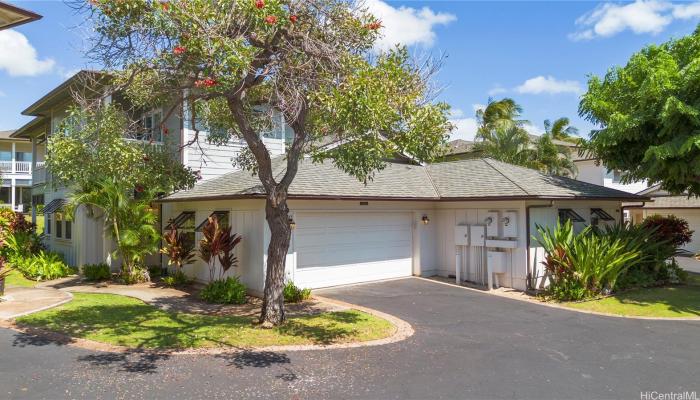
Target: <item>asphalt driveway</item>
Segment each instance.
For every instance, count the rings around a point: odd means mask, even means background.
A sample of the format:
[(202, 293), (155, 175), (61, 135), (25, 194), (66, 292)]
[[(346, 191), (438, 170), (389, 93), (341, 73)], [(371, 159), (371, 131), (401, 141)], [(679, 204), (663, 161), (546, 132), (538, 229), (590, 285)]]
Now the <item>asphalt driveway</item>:
[(95, 353), (0, 329), (0, 398), (280, 398), (455, 399), (459, 398), (596, 399), (618, 398), (639, 399), (642, 391), (665, 392), (700, 391), (700, 322), (634, 320), (603, 317), (544, 307), (413, 278), (321, 291), (323, 295), (375, 308), (395, 315), (411, 323), (417, 332), (406, 341), (378, 347), (283, 353), (245, 353), (233, 356), (148, 356), (136, 353), (127, 355)]

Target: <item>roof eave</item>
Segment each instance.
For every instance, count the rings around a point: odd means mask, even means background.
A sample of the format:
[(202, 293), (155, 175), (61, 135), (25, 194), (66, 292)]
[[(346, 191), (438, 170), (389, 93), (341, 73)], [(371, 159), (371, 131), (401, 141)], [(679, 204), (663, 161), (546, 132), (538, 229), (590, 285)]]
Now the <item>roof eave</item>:
[(4, 2), (0, 2), (0, 8), (8, 11), (20, 17), (13, 22), (6, 25), (0, 26), (0, 30), (8, 29), (27, 23), (38, 20), (42, 18), (42, 16), (38, 14), (33, 12)]

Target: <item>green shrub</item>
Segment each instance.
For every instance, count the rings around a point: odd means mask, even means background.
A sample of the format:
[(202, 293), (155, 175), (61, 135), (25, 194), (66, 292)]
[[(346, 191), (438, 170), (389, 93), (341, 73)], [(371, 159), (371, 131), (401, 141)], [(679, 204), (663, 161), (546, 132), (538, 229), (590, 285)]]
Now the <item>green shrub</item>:
[(292, 281), (288, 281), (285, 285), (283, 292), (284, 296), (285, 302), (290, 303), (296, 303), (305, 300), (309, 299), (311, 295), (311, 289), (306, 288), (302, 289), (296, 286)]
[(42, 243), (40, 235), (30, 231), (18, 231), (20, 230), (14, 232), (4, 231), (1, 239), (2, 243), (0, 247), (0, 255), (2, 255), (9, 259), (9, 258), (17, 256), (22, 257), (28, 257), (45, 249)]
[(110, 266), (104, 263), (99, 264), (87, 264), (82, 266), (82, 273), (85, 279), (89, 281), (97, 281), (106, 280), (111, 278)]
[(193, 282), (193, 279), (188, 276), (180, 270), (179, 270), (168, 276), (162, 277), (162, 282), (167, 286), (173, 287), (180, 286), (184, 286), (189, 284)]
[(571, 221), (567, 221), (563, 224), (558, 223), (554, 231), (547, 228), (537, 227), (541, 237), (539, 241), (544, 248), (546, 253), (544, 264), (550, 278), (550, 283), (547, 289), (547, 294), (558, 300), (577, 300), (603, 293), (609, 293), (615, 288), (617, 280), (633, 265), (643, 259), (643, 253), (641, 249), (645, 242), (622, 233), (612, 234), (606, 234), (589, 227), (578, 234), (573, 234), (573, 225)]
[(13, 256), (10, 260), (10, 264), (18, 270), (27, 278), (39, 281), (56, 279), (68, 276), (75, 272), (72, 268), (65, 264), (62, 258), (59, 254), (41, 250), (38, 254), (27, 257), (17, 256)]
[(159, 265), (155, 264), (153, 265), (149, 265), (147, 268), (151, 279), (159, 278), (159, 277), (163, 276), (163, 268)]
[(122, 269), (117, 278), (117, 282), (122, 284), (129, 285), (146, 282), (150, 281), (150, 277), (148, 271), (145, 267), (141, 266), (132, 266), (130, 273), (128, 269)]
[(244, 284), (239, 281), (238, 277), (229, 277), (223, 280), (217, 280), (210, 283), (200, 292), (200, 298), (209, 303), (230, 304), (244, 304), (246, 301), (246, 288)]

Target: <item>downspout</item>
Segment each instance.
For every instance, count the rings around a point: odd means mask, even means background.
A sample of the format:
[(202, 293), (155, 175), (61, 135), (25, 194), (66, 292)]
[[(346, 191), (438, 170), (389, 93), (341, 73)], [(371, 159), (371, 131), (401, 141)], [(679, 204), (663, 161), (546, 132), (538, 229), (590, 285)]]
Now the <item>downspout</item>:
[(533, 290), (532, 277), (531, 255), (530, 247), (531, 243), (530, 220), (530, 209), (535, 208), (549, 208), (553, 207), (553, 200), (550, 200), (550, 203), (547, 205), (534, 205), (526, 206), (526, 240), (527, 262), (526, 289), (529, 290)]

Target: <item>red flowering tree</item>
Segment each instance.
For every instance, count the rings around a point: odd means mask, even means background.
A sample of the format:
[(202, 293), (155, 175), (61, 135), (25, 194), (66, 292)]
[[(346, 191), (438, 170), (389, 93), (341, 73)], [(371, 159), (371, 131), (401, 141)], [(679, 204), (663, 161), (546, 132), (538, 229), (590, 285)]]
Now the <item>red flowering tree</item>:
[[(261, 322), (265, 326), (277, 325), (285, 320), (283, 297), (285, 258), (290, 242), (290, 229), (287, 200), (288, 188), (296, 176), (299, 160), (305, 154), (311, 154), (316, 161), (330, 158), (336, 166), (363, 181), (371, 180), (374, 172), (385, 167), (385, 160), (398, 152), (409, 154), (419, 161), (430, 160), (439, 154), (451, 128), (448, 118), (449, 106), (432, 101), (431, 78), (437, 67), (430, 60), (420, 63), (413, 62), (405, 49), (399, 47), (385, 54), (373, 53), (373, 45), (381, 31), (381, 23), (363, 9), (346, 0), (235, 0), (201, 1), (94, 0), (81, 6), (94, 30), (94, 46), (88, 55), (115, 74), (114, 90), (121, 90), (134, 105), (188, 103), (192, 127), (207, 127), (209, 141), (224, 143), (233, 137), (243, 138), (249, 147), (237, 161), (244, 167), (256, 171), (266, 193), (266, 218), (271, 231)], [(273, 175), (270, 154), (259, 133), (272, 128), (280, 112), (293, 133), (286, 153), (286, 173), (280, 177)], [(316, 146), (325, 137), (342, 140), (347, 144), (330, 153), (319, 152)], [(175, 105), (165, 115), (178, 111)]]

